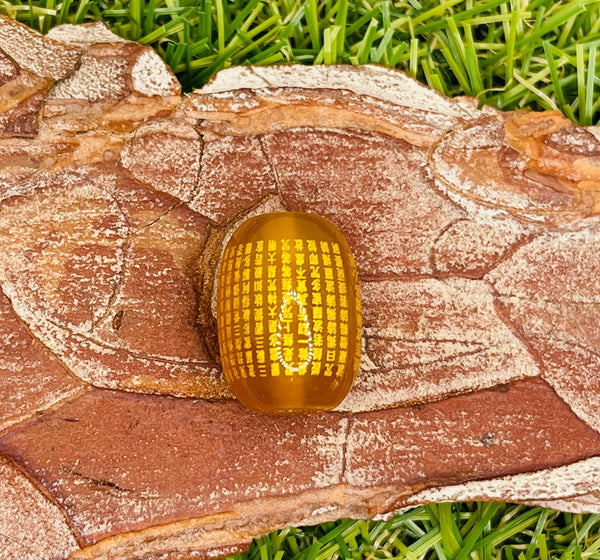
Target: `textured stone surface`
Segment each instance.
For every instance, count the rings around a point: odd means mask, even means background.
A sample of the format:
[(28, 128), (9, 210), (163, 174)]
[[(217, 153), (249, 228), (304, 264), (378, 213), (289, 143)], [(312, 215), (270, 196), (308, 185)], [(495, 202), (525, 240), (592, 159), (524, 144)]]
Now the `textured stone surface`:
[[(0, 558), (120, 559), (211, 557), (241, 550), (255, 536), (285, 525), (388, 513), (404, 506), (442, 500), (510, 500), (581, 512), (600, 511), (600, 293), (600, 178), (597, 164), (600, 140), (556, 114), (479, 112), (473, 99), (445, 99), (401, 73), (378, 67), (240, 67), (221, 72), (203, 89), (182, 98), (176, 78), (149, 48), (120, 39), (100, 24), (57, 27), (45, 37), (0, 16), (0, 474)], [(253, 415), (233, 400), (220, 371), (214, 312), (215, 281), (224, 244), (245, 217), (281, 209), (316, 212), (330, 219), (346, 235), (358, 262), (364, 319), (362, 362), (355, 386), (336, 411), (308, 417), (278, 418)]]
[(5, 295), (1, 293), (0, 298), (0, 432), (11, 425), (33, 417), (38, 410), (43, 410), (86, 389), (86, 385), (73, 376), (56, 357), (35, 338), (15, 313)]
[(30, 479), (11, 461), (0, 455), (0, 559), (5, 560), (21, 559), (26, 560), (62, 560), (79, 549), (79, 545), (61, 509), (32, 483)]

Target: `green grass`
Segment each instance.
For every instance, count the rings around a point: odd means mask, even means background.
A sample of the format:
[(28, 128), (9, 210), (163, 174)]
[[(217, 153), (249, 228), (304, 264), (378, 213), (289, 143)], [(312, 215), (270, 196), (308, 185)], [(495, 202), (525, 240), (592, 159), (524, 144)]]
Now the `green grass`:
[[(27, 0), (0, 0), (0, 11), (45, 33), (56, 24), (104, 20), (118, 35), (153, 46), (179, 77), (185, 91), (202, 86), (218, 69), (241, 64), (354, 64), (376, 63), (405, 70), (424, 83), (448, 95), (473, 95), (482, 102), (504, 109), (559, 109), (576, 123), (597, 124), (600, 107), (597, 47), (600, 43), (600, 1), (504, 0), (407, 0), (403, 1), (299, 0)], [(254, 541), (247, 552), (233, 557), (237, 560), (325, 560), (329, 559), (488, 560), (600, 560), (600, 515), (577, 515), (521, 505), (477, 502), (434, 505), (414, 508), (387, 521), (342, 520), (313, 527), (287, 528)]]
[(600, 515), (562, 513), (549, 509), (511, 504), (478, 502), (474, 503), (446, 503), (417, 507), (398, 515), (385, 522), (346, 519), (313, 527), (288, 528), (254, 540), (248, 552), (231, 556), (229, 560), (325, 560), (332, 559), (373, 560), (377, 559), (432, 560), (600, 560)]
[(186, 91), (202, 86), (216, 71), (229, 66), (249, 63), (258, 65), (288, 63), (317, 64), (355, 64), (376, 63), (405, 70), (432, 87), (450, 96), (466, 94), (475, 96), (482, 102), (504, 109), (558, 109), (574, 121), (586, 124), (598, 123), (600, 107), (597, 46), (600, 42), (600, 0), (555, 1), (551, 0), (376, 0), (80, 0), (0, 0), (0, 10), (44, 32), (59, 23), (104, 20), (118, 35), (152, 45), (176, 73)]

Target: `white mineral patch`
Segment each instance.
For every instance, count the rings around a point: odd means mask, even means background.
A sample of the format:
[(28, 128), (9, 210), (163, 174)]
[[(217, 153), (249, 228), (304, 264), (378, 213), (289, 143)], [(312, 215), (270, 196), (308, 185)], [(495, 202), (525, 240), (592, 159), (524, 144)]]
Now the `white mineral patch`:
[(2, 504), (2, 515), (0, 515), (0, 558), (6, 559), (35, 560), (59, 560), (67, 557), (71, 552), (80, 549), (61, 511), (53, 504), (22, 474), (10, 463), (0, 457), (0, 504)]
[(591, 126), (586, 128), (586, 130), (587, 130), (591, 133), (600, 141), (600, 126)]
[(179, 93), (179, 85), (175, 77), (162, 60), (153, 50), (147, 49), (139, 56), (132, 70), (131, 76), (134, 90), (143, 95), (149, 96), (162, 95), (173, 95)]
[(208, 94), (228, 92), (244, 88), (257, 89), (269, 87), (269, 83), (255, 74), (252, 68), (247, 66), (240, 66), (223, 70), (219, 72), (213, 77), (209, 83), (202, 88), (201, 93), (210, 93)]
[(65, 77), (76, 65), (80, 55), (80, 50), (74, 47), (46, 37), (27, 27), (12, 20), (4, 18), (0, 23), (0, 44), (3, 50), (9, 54), (22, 67), (40, 76), (58, 79)]
[(493, 284), (501, 296), (520, 298), (526, 300), (591, 304), (600, 305), (600, 293), (597, 287), (597, 280), (600, 274), (600, 257), (598, 251), (600, 240), (600, 232), (585, 230), (577, 232), (551, 233), (541, 235), (520, 249), (508, 260), (502, 263), (488, 275), (487, 279)]
[(92, 102), (119, 98), (124, 90), (128, 64), (126, 60), (108, 59), (84, 55), (81, 65), (76, 72), (64, 80), (57, 83), (48, 95), (48, 99), (82, 99)]
[(7, 58), (6, 59), (3, 55), (0, 51), (0, 77), (8, 76), (14, 74), (16, 69), (14, 63)]
[[(371, 360), (380, 362), (378, 370), (360, 370), (355, 384), (338, 410), (355, 412), (387, 408), (401, 404), (438, 400), (456, 394), (478, 390), (540, 374), (538, 367), (525, 346), (497, 315), (492, 294), (486, 283), (478, 281), (457, 278), (445, 280), (425, 279), (424, 280), (363, 282), (361, 286), (365, 323), (366, 355)], [(386, 304), (389, 312), (384, 322), (378, 322), (379, 317), (370, 310), (380, 309)]]
[(103, 22), (93, 22), (95, 23), (82, 25), (64, 24), (51, 28), (46, 36), (58, 41), (80, 45), (99, 43), (130, 42), (111, 31)]
[(364, 95), (388, 101), (398, 105), (429, 111), (460, 118), (474, 118), (478, 112), (471, 103), (463, 101), (455, 102), (433, 91), (402, 72), (371, 65), (361, 66), (360, 71), (350, 66), (321, 66), (281, 65), (268, 67), (236, 67), (222, 71), (201, 92), (206, 93), (215, 93), (243, 88), (259, 89), (266, 87), (323, 88), (348, 90), (360, 95)]
[[(406, 501), (409, 505), (433, 502), (488, 500), (496, 500), (522, 502), (545, 500), (567, 499), (564, 505), (568, 505), (568, 497), (577, 497), (600, 491), (600, 457), (594, 457), (589, 459), (561, 467), (488, 480), (468, 482), (464, 484), (428, 489), (414, 495)], [(600, 500), (586, 504), (585, 511), (600, 513)]]

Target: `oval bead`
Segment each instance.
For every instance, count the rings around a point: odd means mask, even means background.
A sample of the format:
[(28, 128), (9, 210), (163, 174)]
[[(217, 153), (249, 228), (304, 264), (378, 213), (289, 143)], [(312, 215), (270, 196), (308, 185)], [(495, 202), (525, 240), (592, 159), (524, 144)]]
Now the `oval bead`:
[(233, 234), (224, 251), (220, 265), (217, 293), (217, 318), (220, 353), (225, 379), (239, 400), (249, 409), (268, 414), (299, 414), (332, 409), (342, 401), (353, 383), (359, 366), (362, 336), (360, 299), (355, 263), (347, 242), (333, 224), (319, 216), (300, 212), (276, 212), (255, 217), (244, 222)]

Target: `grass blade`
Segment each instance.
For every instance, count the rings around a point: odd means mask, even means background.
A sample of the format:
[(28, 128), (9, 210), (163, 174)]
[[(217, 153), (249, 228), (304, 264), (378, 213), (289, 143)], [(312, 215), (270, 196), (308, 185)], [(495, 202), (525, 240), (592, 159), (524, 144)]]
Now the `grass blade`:
[(585, 120), (582, 120), (582, 124), (587, 125), (593, 125), (594, 82), (596, 61), (596, 45), (592, 44), (589, 49), (588, 55), (587, 78), (585, 90)]

